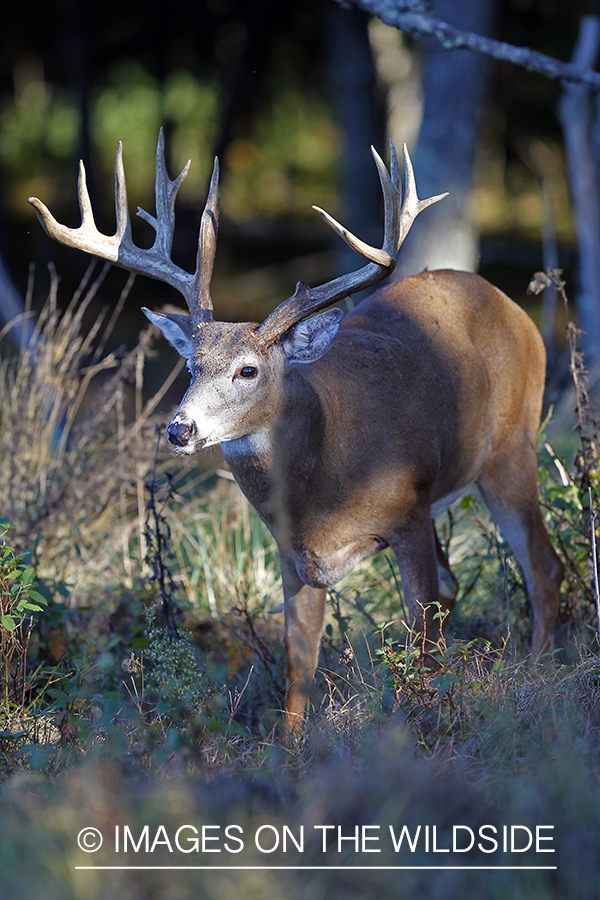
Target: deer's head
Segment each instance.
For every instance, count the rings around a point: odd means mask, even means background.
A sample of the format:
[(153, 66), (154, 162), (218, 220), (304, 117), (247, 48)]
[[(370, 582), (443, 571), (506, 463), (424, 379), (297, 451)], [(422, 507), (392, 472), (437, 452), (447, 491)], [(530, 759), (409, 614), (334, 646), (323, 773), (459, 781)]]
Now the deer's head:
[(84, 164), (80, 163), (79, 200), (82, 217), (81, 227), (74, 229), (59, 224), (41, 201), (29, 197), (47, 234), (64, 244), (86, 251), (136, 273), (145, 274), (168, 283), (181, 292), (189, 309), (189, 316), (143, 311), (186, 360), (192, 381), (168, 429), (168, 439), (182, 453), (192, 453), (211, 444), (235, 440), (264, 430), (279, 412), (283, 398), (283, 377), (287, 366), (311, 363), (326, 353), (337, 333), (342, 312), (336, 309), (321, 313), (324, 308), (383, 279), (394, 269), (399, 248), (418, 213), (446, 195), (441, 195), (422, 201), (418, 200), (411, 162), (405, 145), (406, 190), (403, 205), (399, 167), (395, 149), (390, 141), (391, 160), (389, 173), (377, 153), (372, 150), (384, 194), (385, 215), (383, 248), (366, 245), (318, 207), (313, 207), (325, 220), (368, 263), (360, 269), (315, 288), (299, 281), (293, 295), (278, 306), (262, 324), (215, 322), (210, 287), (217, 241), (219, 205), (219, 167), (216, 159), (201, 223), (196, 268), (193, 275), (175, 265), (170, 257), (174, 228), (174, 208), (177, 192), (189, 169), (189, 161), (175, 180), (169, 179), (164, 158), (164, 136), (161, 128), (157, 150), (155, 191), (156, 218), (138, 207), (138, 213), (157, 233), (151, 249), (140, 249), (132, 241), (121, 143), (117, 151), (115, 167), (116, 234), (106, 237), (96, 227), (86, 183)]
[(336, 309), (320, 313), (293, 326), (278, 339), (268, 343), (261, 339), (260, 327), (252, 323), (225, 323), (209, 321), (193, 326), (191, 317), (153, 312), (143, 307), (147, 316), (186, 360), (191, 383), (167, 431), (168, 440), (183, 453), (193, 453), (201, 448), (225, 441), (232, 441), (267, 428), (277, 418), (282, 402), (283, 376), (287, 365), (306, 363), (317, 359), (327, 351), (337, 332), (342, 312)]

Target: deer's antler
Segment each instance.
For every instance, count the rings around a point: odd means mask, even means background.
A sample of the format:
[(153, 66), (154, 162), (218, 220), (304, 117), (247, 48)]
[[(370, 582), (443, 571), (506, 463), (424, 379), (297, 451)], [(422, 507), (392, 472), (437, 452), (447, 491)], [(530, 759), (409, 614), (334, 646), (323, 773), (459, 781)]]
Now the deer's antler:
[[(28, 198), (47, 233), (62, 244), (90, 253), (131, 271), (166, 282), (178, 290), (186, 301), (194, 325), (214, 319), (210, 291), (210, 283), (216, 249), (219, 197), (218, 185), (219, 165), (215, 160), (208, 196), (201, 222), (195, 274), (190, 274), (173, 263), (170, 256), (175, 222), (174, 206), (178, 190), (188, 171), (189, 161), (175, 180), (171, 181), (167, 173), (164, 152), (164, 134), (161, 127), (158, 141), (156, 164), (156, 218), (138, 207), (138, 214), (154, 228), (157, 237), (149, 250), (139, 248), (133, 243), (127, 203), (127, 194), (120, 141), (116, 153), (115, 176), (116, 233), (111, 236), (104, 235), (96, 228), (83, 165), (81, 161), (78, 190), (82, 222), (78, 228), (69, 228), (57, 222), (45, 205), (37, 198)], [(313, 207), (324, 219), (369, 264), (356, 271), (314, 288), (302, 281), (297, 284), (294, 295), (278, 306), (257, 329), (257, 337), (261, 344), (268, 346), (295, 324), (309, 315), (380, 281), (394, 270), (398, 251), (416, 217), (422, 210), (445, 197), (446, 193), (422, 201), (418, 199), (412, 164), (405, 144), (403, 148), (406, 177), (406, 193), (401, 207), (401, 182), (396, 149), (390, 140), (390, 174), (377, 153), (372, 149), (384, 196), (384, 239), (382, 248), (372, 247), (355, 236), (321, 208)]]
[(78, 190), (82, 222), (78, 228), (69, 228), (57, 222), (45, 205), (35, 197), (28, 198), (47, 233), (60, 243), (92, 254), (138, 274), (143, 274), (168, 283), (182, 294), (187, 304), (194, 324), (214, 319), (210, 292), (210, 282), (215, 258), (219, 208), (219, 164), (215, 161), (208, 196), (201, 222), (196, 267), (196, 272), (192, 275), (173, 263), (170, 256), (175, 222), (174, 206), (178, 190), (189, 170), (190, 160), (175, 180), (171, 181), (166, 170), (164, 147), (164, 133), (161, 127), (157, 147), (155, 193), (156, 201), (156, 218), (139, 207), (137, 214), (154, 228), (157, 236), (151, 249), (141, 249), (133, 243), (127, 201), (127, 195), (121, 141), (118, 146), (115, 163), (115, 181), (116, 233), (111, 236), (102, 234), (96, 227), (86, 181), (85, 167), (81, 161)]
[(318, 206), (313, 207), (334, 231), (360, 255), (369, 261), (363, 268), (311, 289), (306, 282), (298, 282), (294, 295), (279, 305), (258, 328), (257, 334), (262, 345), (269, 345), (291, 327), (312, 313), (316, 312), (350, 295), (375, 284), (391, 273), (395, 267), (397, 253), (417, 215), (424, 209), (447, 196), (447, 192), (422, 201), (418, 199), (413, 169), (407, 147), (403, 144), (403, 152), (406, 175), (406, 188), (404, 201), (400, 210), (402, 191), (398, 160), (394, 144), (390, 141), (390, 173), (375, 150), (371, 148), (380, 179), (384, 200), (384, 236), (382, 248), (374, 248), (359, 239)]

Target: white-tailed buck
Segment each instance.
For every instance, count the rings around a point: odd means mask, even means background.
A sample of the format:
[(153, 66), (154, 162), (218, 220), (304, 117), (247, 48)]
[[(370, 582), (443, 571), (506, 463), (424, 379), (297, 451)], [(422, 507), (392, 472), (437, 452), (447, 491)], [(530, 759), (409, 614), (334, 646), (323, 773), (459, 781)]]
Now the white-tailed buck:
[(108, 237), (96, 230), (82, 164), (78, 191), (83, 223), (76, 230), (60, 225), (38, 199), (30, 198), (47, 233), (60, 242), (170, 284), (184, 295), (190, 316), (143, 311), (186, 359), (192, 381), (168, 428), (168, 439), (180, 453), (191, 454), (218, 442), (241, 489), (278, 541), (284, 590), (288, 688), (286, 708), (288, 727), (301, 722), (317, 662), (327, 591), (363, 559), (388, 546), (396, 553), (408, 607), (430, 650), (439, 637), (436, 601), (452, 607), (458, 588), (435, 534), (433, 519), (474, 482), (522, 566), (534, 615), (532, 654), (537, 657), (551, 639), (557, 613), (563, 567), (552, 546), (542, 520), (537, 497), (536, 444), (545, 374), (545, 354), (541, 337), (528, 315), (502, 292), (477, 275), (447, 270), (421, 273), (380, 289), (345, 317), (339, 309), (319, 311), (385, 278), (395, 267), (396, 254), (418, 213), (445, 195), (419, 201), (409, 157), (405, 147), (406, 190), (403, 204), (398, 160), (392, 145), (390, 173), (373, 150), (386, 204), (383, 248), (365, 245), (319, 208), (324, 220), (368, 263), (357, 271), (312, 289), (305, 281), (260, 324), (215, 322), (209, 288), (216, 246), (218, 215), (218, 165), (216, 161), (201, 224), (196, 272), (193, 276), (171, 262), (175, 198), (190, 163), (173, 182), (167, 175), (161, 131), (156, 163), (156, 217), (137, 211), (157, 232), (152, 249), (137, 249), (131, 237), (121, 145), (116, 156), (116, 234)]

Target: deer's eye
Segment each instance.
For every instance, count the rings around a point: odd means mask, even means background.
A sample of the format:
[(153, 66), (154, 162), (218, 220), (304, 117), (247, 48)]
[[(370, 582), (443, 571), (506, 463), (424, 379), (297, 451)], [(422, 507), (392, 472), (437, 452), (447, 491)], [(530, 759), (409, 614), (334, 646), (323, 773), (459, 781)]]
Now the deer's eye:
[(233, 377), (239, 377), (245, 379), (252, 379), (256, 377), (258, 373), (258, 369), (253, 366), (247, 365), (238, 369)]

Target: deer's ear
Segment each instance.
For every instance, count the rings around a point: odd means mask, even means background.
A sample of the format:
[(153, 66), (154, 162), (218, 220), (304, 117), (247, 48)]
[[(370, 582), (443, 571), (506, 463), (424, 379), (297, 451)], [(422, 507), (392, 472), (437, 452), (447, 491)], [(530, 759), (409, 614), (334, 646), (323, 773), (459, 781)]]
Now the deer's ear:
[(304, 320), (292, 327), (281, 339), (282, 347), (287, 358), (294, 363), (309, 363), (323, 356), (331, 345), (338, 331), (340, 322), (344, 313), (339, 309), (335, 308)]
[(192, 337), (192, 328), (190, 316), (175, 314), (154, 312), (142, 306), (142, 310), (149, 320), (160, 329), (166, 338), (185, 359), (189, 359), (192, 355), (193, 350)]

